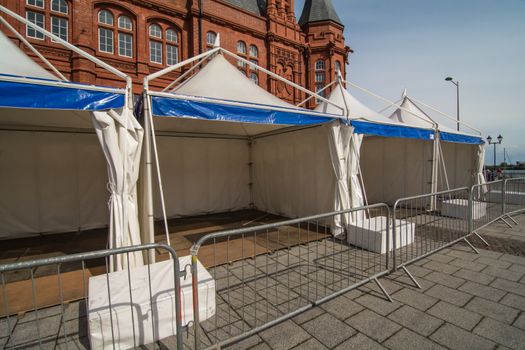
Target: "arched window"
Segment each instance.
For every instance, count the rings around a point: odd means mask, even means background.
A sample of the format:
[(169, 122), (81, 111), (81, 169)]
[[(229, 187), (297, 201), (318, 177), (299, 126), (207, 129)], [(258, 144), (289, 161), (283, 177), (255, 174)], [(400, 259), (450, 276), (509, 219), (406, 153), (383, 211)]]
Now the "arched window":
[(237, 53), (244, 54), (246, 54), (247, 51), (245, 42), (241, 41), (238, 41), (237, 44)]
[(216, 40), (217, 35), (216, 33), (212, 31), (208, 31), (206, 34), (206, 44), (210, 46), (213, 46)]
[[(69, 35), (69, 3), (65, 0), (49, 0), (49, 4), (47, 6), (45, 0), (26, 0), (26, 19), (42, 28), (49, 30), (50, 32), (64, 40), (68, 41)], [(44, 34), (30, 27), (26, 27), (26, 36), (32, 38), (42, 40), (46, 40)]]
[(318, 71), (322, 70), (323, 72), (325, 69), (325, 62), (322, 60), (317, 60), (315, 64), (315, 70)]
[(254, 58), (258, 58), (258, 50), (257, 46), (253, 45), (250, 46), (250, 50), (249, 52), (251, 57)]
[(113, 28), (114, 20), (112, 13), (107, 10), (100, 10), (98, 14), (98, 18), (99, 26), (98, 30), (99, 40), (99, 51), (107, 53), (114, 53), (114, 38), (113, 34), (114, 32)]
[(255, 72), (251, 72), (250, 75), (250, 80), (252, 80), (255, 84), (259, 85), (259, 81), (258, 74)]
[(179, 51), (178, 42), (179, 44), (178, 35), (178, 31), (172, 28), (168, 28), (166, 31), (166, 53), (167, 65), (173, 65), (179, 63)]
[(150, 61), (154, 63), (163, 64), (162, 51), (162, 30), (160, 26), (156, 24), (151, 24), (149, 27), (149, 33), (150, 41), (149, 39), (150, 53)]
[(343, 74), (342, 67), (340, 61), (336, 61), (335, 64), (336, 72), (338, 71), (342, 73), (340, 74)]
[(118, 19), (118, 36), (119, 44), (118, 42), (119, 50), (119, 55), (126, 57), (133, 57), (133, 36), (132, 32), (133, 28), (132, 20), (128, 16), (122, 15)]

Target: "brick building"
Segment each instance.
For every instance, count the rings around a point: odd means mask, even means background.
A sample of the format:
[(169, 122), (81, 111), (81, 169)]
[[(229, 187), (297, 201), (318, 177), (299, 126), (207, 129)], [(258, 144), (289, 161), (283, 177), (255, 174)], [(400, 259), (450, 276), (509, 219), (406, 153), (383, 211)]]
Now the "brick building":
[[(130, 0), (126, 1), (110, 0), (0, 0), (3, 5), (84, 50), (100, 58), (133, 77), (134, 91), (140, 94), (143, 77), (162, 68), (193, 56), (212, 46), (217, 33), (221, 38), (221, 46), (313, 91), (334, 80), (337, 66), (345, 74), (350, 48), (346, 46), (343, 31), (344, 27), (330, 0), (307, 0), (298, 22), (294, 12), (294, 0)], [(117, 86), (122, 83), (109, 73), (89, 61), (74, 54), (17, 21), (9, 19), (10, 23), (71, 80), (91, 84)], [(304, 98), (304, 94), (252, 70), (247, 65), (235, 63), (254, 81), (272, 93), (292, 103), (298, 103)], [(164, 87), (168, 81), (153, 81), (152, 86)], [(16, 42), (14, 35), (1, 28)], [(174, 78), (183, 72), (176, 72), (169, 78)]]

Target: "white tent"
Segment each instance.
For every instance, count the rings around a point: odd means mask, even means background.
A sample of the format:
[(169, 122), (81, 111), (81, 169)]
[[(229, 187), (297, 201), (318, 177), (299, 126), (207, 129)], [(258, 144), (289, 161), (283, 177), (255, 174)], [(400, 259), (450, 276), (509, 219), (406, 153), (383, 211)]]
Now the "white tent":
[[(142, 128), (132, 114), (131, 89), (131, 79), (123, 73), (0, 6), (0, 11), (41, 32), (48, 37), (122, 78), (126, 88), (122, 89), (91, 86), (64, 81), (63, 75), (57, 78), (32, 60), (2, 33), (0, 35), (0, 150), (0, 240), (82, 230), (109, 226), (108, 248), (140, 244), (136, 191), (143, 132)], [(111, 269), (119, 269), (127, 265), (126, 255), (111, 260)], [(130, 265), (143, 265), (142, 255), (138, 253), (129, 255)], [(8, 29), (12, 29), (6, 21), (1, 19)]]
[[(367, 202), (372, 203), (384, 202), (392, 204), (399, 198), (410, 195), (428, 193), (430, 189), (429, 183), (431, 176), (432, 142), (433, 135), (431, 125), (421, 125), (407, 126), (392, 120), (370, 109), (347, 91), (343, 85), (343, 81), (340, 77), (328, 99), (334, 103), (345, 108), (345, 113), (354, 129), (351, 146), (351, 162), (349, 183), (351, 188), (352, 207), (359, 207)], [(322, 102), (315, 110), (320, 111), (332, 111), (334, 107)]]
[[(346, 174), (349, 160), (348, 143), (349, 127), (334, 116), (298, 108), (279, 99), (255, 84), (225, 59), (225, 54), (243, 60), (218, 46), (210, 51), (145, 78), (145, 125), (152, 128), (152, 141), (146, 129), (146, 143), (151, 142), (151, 151), (157, 149), (159, 174), (157, 183), (164, 193), (165, 203), (163, 207), (161, 192), (156, 191), (155, 210), (148, 208), (143, 217), (164, 216), (170, 218), (251, 208), (288, 217), (299, 217), (348, 208), (349, 196)], [(148, 81), (198, 60), (206, 65), (196, 74), (171, 92), (156, 92), (148, 90)], [(313, 93), (248, 62), (246, 63), (309, 94)], [(147, 165), (152, 163), (146, 151), (144, 182), (149, 183)], [(147, 209), (151, 186), (145, 186), (145, 206)], [(333, 224), (334, 234), (342, 226), (338, 220)]]

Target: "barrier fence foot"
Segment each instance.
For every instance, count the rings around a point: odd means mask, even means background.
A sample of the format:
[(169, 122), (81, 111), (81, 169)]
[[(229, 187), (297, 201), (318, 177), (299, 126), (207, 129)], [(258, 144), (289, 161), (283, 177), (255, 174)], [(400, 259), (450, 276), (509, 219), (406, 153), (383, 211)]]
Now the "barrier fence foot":
[(477, 237), (487, 246), (489, 246), (489, 243), (480, 235), (475, 231), (471, 232)]
[(377, 278), (373, 278), (374, 281), (381, 290), (388, 301), (393, 302), (393, 301), (389, 294), (383, 286), (379, 281)]
[(402, 266), (403, 271), (407, 274), (410, 279), (414, 284), (417, 288), (422, 289), (421, 285), (419, 284), (415, 278), (408, 270), (405, 266)]
[(465, 241), (476, 254), (480, 254), (478, 250), (465, 238), (463, 240)]
[(506, 216), (513, 222), (514, 222), (515, 225), (518, 225), (518, 222), (508, 214), (504, 215)]
[(510, 228), (514, 227), (509, 223), (509, 222), (504, 219), (504, 217), (500, 217), (500, 221), (501, 220)]

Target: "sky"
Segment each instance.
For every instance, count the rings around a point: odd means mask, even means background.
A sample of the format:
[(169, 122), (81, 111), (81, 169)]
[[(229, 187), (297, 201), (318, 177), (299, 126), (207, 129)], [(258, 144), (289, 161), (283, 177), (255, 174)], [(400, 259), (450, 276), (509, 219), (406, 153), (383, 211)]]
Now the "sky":
[[(490, 135), (495, 139), (500, 133), (503, 137), (503, 144), (497, 147), (497, 163), (503, 162), (503, 147), (512, 162), (525, 161), (525, 0), (394, 0), (332, 0), (345, 28), (346, 43), (355, 51), (350, 56), (346, 79), (393, 101), (398, 101), (405, 87), (409, 95), (452, 116), (456, 117), (456, 86), (443, 80), (450, 75), (460, 82), (460, 119), (481, 130), (484, 138)], [(385, 107), (385, 103), (350, 87), (349, 91), (372, 109), (379, 111)], [(454, 122), (433, 113), (432, 117), (446, 125), (454, 127)], [(296, 0), (295, 5), (298, 19), (303, 8), (304, 0)], [(486, 164), (491, 165), (493, 161), (493, 150), (492, 146), (486, 153)]]

